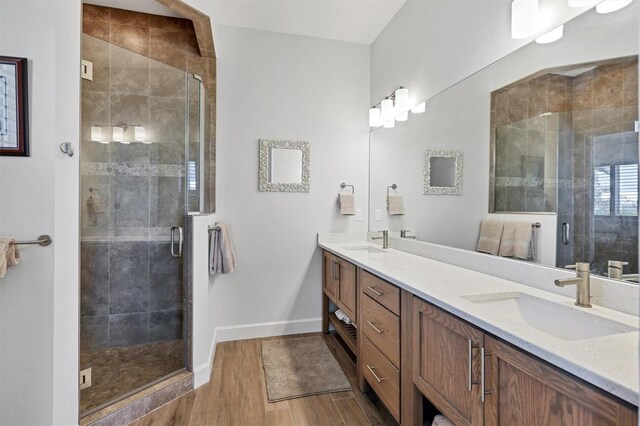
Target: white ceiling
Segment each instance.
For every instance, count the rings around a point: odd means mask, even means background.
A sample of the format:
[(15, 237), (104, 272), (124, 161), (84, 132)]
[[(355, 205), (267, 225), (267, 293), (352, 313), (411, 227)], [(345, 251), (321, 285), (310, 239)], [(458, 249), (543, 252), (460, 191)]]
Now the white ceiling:
[(214, 15), (212, 19), (217, 24), (317, 37), (366, 44), (371, 44), (404, 3), (407, 0), (214, 0)]

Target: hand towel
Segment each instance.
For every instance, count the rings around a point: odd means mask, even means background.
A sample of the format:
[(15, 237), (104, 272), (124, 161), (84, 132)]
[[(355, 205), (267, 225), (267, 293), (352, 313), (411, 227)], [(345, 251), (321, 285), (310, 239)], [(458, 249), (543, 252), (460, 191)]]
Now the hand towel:
[(6, 275), (7, 267), (19, 264), (22, 259), (18, 246), (9, 243), (17, 241), (12, 237), (0, 237), (0, 278), (2, 278)]
[(454, 426), (454, 424), (446, 417), (442, 415), (436, 415), (433, 421), (432, 426)]
[(354, 194), (348, 193), (339, 193), (340, 213), (343, 215), (355, 215), (355, 205)]
[(390, 215), (405, 215), (403, 196), (399, 194), (388, 194), (388, 211)]
[(505, 222), (499, 253), (500, 256), (509, 257), (514, 257), (526, 260), (530, 259), (533, 255), (532, 227), (530, 222)]
[(500, 221), (484, 220), (481, 223), (480, 235), (477, 246), (477, 251), (494, 255), (497, 255), (500, 249), (502, 235), (503, 233), (503, 222)]
[(217, 222), (215, 226), (220, 229), (215, 230), (211, 232), (210, 249), (210, 272), (213, 276), (218, 272), (225, 274), (232, 273), (237, 265), (235, 253), (232, 242), (228, 225), (222, 222)]

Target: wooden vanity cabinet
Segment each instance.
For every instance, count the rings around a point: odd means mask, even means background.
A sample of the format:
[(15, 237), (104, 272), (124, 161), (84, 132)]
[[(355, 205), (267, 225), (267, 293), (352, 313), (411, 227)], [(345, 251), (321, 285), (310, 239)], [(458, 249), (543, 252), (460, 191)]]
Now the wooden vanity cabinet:
[(483, 425), (483, 406), (481, 401), (480, 370), (480, 358), (484, 335), (482, 331), (446, 312), (415, 297), (413, 307), (413, 358), (414, 386), (456, 425)]
[(520, 426), (525, 425), (638, 425), (637, 407), (631, 407), (614, 397), (555, 367), (490, 335), (445, 311), (414, 297), (413, 304), (413, 381), (415, 386), (427, 399), (456, 425)]
[(323, 288), (326, 295), (355, 323), (357, 323), (357, 291), (356, 266), (332, 254), (325, 251), (323, 256), (324, 262), (324, 267)]
[(506, 343), (486, 334), (485, 339), (486, 363), (486, 391), (491, 393), (485, 396), (484, 413), (485, 425), (518, 426), (524, 424), (543, 425), (638, 425), (637, 409), (629, 406), (587, 383), (537, 358), (525, 353)]

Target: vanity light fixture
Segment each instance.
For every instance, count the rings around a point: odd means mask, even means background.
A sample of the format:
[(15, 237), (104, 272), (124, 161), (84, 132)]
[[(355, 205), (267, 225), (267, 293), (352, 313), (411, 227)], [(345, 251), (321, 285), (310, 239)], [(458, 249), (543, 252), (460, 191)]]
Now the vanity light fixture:
[(378, 127), (383, 124), (382, 123), (381, 116), (381, 112), (380, 108), (376, 107), (374, 107), (369, 109), (369, 126), (372, 127)]
[(146, 135), (145, 128), (142, 126), (135, 126), (134, 129), (134, 140), (138, 142), (142, 142), (145, 143), (146, 141)]
[(126, 144), (129, 143), (124, 141), (124, 130), (122, 127), (114, 126), (112, 130), (112, 137), (113, 141), (122, 143)]
[(596, 5), (596, 12), (601, 14), (605, 14), (614, 12), (619, 10), (629, 5), (633, 0), (606, 0)]
[(369, 127), (378, 127), (382, 126), (386, 128), (393, 128), (395, 125), (395, 121), (408, 121), (409, 101), (409, 89), (400, 86), (399, 88), (380, 102), (369, 109)]
[(102, 140), (102, 128), (97, 126), (92, 126), (90, 131), (91, 135), (91, 141), (102, 143), (106, 143)]
[(537, 31), (539, 14), (539, 0), (513, 0), (511, 7), (511, 31), (513, 39), (523, 39), (535, 35)]
[(555, 42), (563, 37), (563, 30), (564, 26), (561, 25), (557, 27), (539, 37), (535, 41), (539, 44), (547, 44)]
[(426, 102), (423, 102), (411, 108), (411, 112), (415, 114), (417, 114), (424, 113), (426, 110)]
[(395, 91), (395, 106), (394, 104), (395, 112), (395, 119), (398, 121), (407, 121), (408, 117), (409, 103), (409, 90), (401, 86), (400, 88)]

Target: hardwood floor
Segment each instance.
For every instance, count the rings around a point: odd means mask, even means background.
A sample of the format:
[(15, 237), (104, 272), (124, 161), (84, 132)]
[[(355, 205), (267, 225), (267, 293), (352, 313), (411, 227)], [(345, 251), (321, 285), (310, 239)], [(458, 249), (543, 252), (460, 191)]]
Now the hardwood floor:
[(262, 425), (269, 426), (343, 425), (347, 426), (368, 425), (395, 425), (396, 423), (377, 400), (371, 399), (357, 389), (355, 366), (335, 336), (331, 334), (323, 336), (352, 385), (353, 391), (319, 395), (271, 403), (267, 401), (260, 351), (261, 341), (297, 337), (302, 335), (286, 336), (218, 343), (210, 382), (187, 394), (153, 411), (130, 425), (137, 426), (201, 425), (256, 426)]

